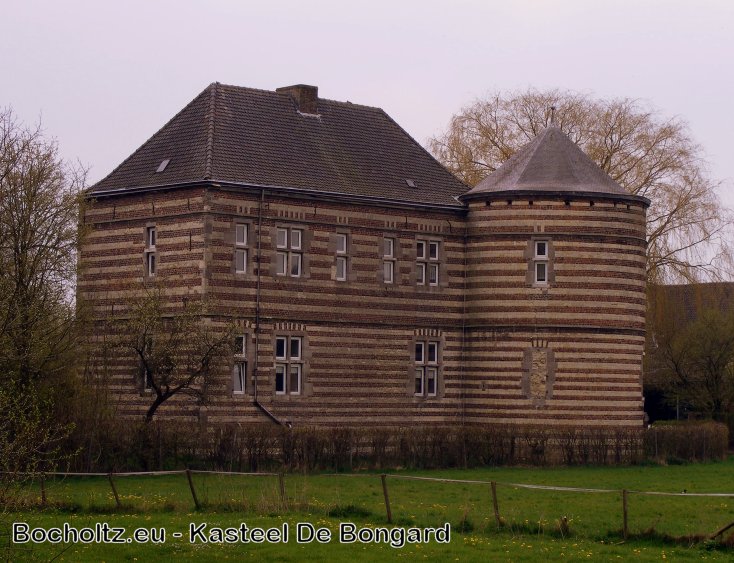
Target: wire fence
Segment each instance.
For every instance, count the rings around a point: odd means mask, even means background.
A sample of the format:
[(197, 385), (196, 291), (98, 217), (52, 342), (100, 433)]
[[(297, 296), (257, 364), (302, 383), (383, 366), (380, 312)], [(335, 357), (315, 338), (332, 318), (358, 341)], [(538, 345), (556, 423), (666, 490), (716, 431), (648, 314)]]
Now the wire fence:
[[(340, 473), (304, 475), (269, 472), (229, 472), (184, 469), (171, 471), (142, 471), (111, 473), (50, 472), (35, 474), (24, 489), (28, 494), (26, 508), (35, 503), (47, 508), (81, 507), (80, 499), (85, 496), (94, 510), (136, 511), (154, 508), (175, 509), (187, 506), (182, 495), (187, 494), (196, 510), (221, 509), (270, 513), (274, 510), (312, 512), (317, 509), (331, 516), (360, 516), (393, 524), (409, 525), (453, 518), (455, 524), (471, 531), (476, 525), (466, 524), (479, 514), (485, 523), (481, 528), (506, 528), (542, 532), (552, 524), (560, 535), (569, 534), (575, 517), (574, 529), (591, 535), (616, 532), (624, 538), (654, 529), (665, 517), (669, 526), (667, 536), (703, 539), (720, 537), (734, 526), (734, 505), (724, 501), (734, 498), (734, 492), (680, 492), (609, 488), (590, 488), (476, 479), (459, 479), (388, 473)], [(575, 495), (595, 495), (597, 499), (590, 504), (584, 500), (568, 502)], [(130, 487), (130, 478), (155, 477), (157, 481), (136, 480)], [(360, 486), (345, 486), (343, 481), (360, 481)], [(436, 489), (440, 486), (460, 487), (460, 491)], [(630, 523), (635, 516), (640, 524), (633, 531)], [(678, 500), (676, 505), (663, 501), (665, 497)], [(688, 518), (688, 524), (670, 524)], [(646, 505), (643, 498), (649, 498), (654, 503)], [(681, 497), (687, 497), (685, 506), (680, 504)], [(552, 513), (552, 522), (543, 519)], [(262, 484), (262, 479), (269, 479), (267, 486)], [(174, 496), (178, 504), (169, 502)]]

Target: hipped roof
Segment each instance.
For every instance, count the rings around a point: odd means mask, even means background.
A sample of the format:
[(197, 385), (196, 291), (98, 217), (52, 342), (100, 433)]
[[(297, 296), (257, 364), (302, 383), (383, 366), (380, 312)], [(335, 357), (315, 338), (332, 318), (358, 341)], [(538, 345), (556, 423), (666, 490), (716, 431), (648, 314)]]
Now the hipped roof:
[[(111, 173), (91, 188), (91, 193), (122, 191), (146, 187), (208, 181), (297, 189), (438, 205), (462, 206), (455, 198), (468, 190), (466, 186), (452, 175), (380, 108), (318, 98), (318, 115), (299, 113), (295, 102), (288, 94), (213, 83), (209, 86)], [(164, 160), (170, 161), (162, 172), (155, 172)]]
[(560, 192), (622, 195), (630, 197), (629, 193), (611, 178), (556, 126), (549, 126), (525, 146), (519, 150), (496, 170), (475, 186), (465, 195), (490, 194), (496, 192)]

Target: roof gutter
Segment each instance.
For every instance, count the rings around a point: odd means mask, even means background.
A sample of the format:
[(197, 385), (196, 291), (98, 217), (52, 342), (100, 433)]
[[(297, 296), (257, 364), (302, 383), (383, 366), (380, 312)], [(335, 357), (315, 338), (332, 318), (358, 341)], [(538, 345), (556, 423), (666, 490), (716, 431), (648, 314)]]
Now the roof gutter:
[(342, 192), (334, 192), (281, 186), (211, 180), (201, 180), (199, 181), (156, 185), (95, 191), (87, 190), (86, 198), (102, 198), (137, 194), (186, 188), (203, 187), (213, 187), (234, 190), (247, 190), (260, 191), (265, 190), (270, 193), (288, 197), (323, 200), (338, 202), (346, 201), (393, 208), (429, 209), (457, 213), (462, 213), (467, 209), (462, 203), (452, 204), (439, 204), (423, 202), (416, 202), (376, 196), (353, 195)]
[(469, 192), (458, 197), (460, 201), (465, 202), (480, 199), (501, 199), (521, 197), (538, 197), (549, 196), (555, 198), (574, 199), (572, 198), (619, 200), (640, 203), (648, 207), (652, 201), (643, 196), (626, 193), (618, 193), (583, 191), (549, 190), (538, 189), (536, 190), (528, 189), (525, 190), (493, 190)]

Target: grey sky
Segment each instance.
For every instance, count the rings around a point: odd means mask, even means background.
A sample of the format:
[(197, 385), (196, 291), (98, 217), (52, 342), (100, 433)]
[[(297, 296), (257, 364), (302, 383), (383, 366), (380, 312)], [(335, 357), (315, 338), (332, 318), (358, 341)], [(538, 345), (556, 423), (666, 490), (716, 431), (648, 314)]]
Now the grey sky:
[(693, 137), (703, 146), (714, 176), (725, 181), (721, 194), (728, 206), (734, 206), (734, 2), (727, 0), (570, 1), (376, 0), (361, 2), (321, 0), (258, 2), (227, 0), (70, 1), (0, 0), (0, 106), (12, 105), (20, 119), (33, 123), (41, 115), (45, 130), (59, 140), (63, 156), (78, 159), (91, 167), (90, 180), (94, 182), (109, 172), (212, 81), (266, 89), (297, 83), (316, 84), (322, 97), (382, 107), (420, 142), (441, 131), (459, 108), (489, 91), (531, 87), (572, 89), (606, 97), (638, 97), (657, 107), (663, 116), (680, 116), (689, 122)]

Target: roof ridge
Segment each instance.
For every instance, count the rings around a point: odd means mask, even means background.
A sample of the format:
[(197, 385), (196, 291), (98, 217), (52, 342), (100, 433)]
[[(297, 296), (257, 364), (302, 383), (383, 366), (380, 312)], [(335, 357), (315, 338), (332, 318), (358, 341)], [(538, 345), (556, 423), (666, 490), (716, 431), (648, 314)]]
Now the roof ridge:
[(207, 131), (207, 141), (205, 162), (204, 179), (211, 179), (212, 175), (212, 165), (213, 149), (216, 115), (216, 104), (219, 82), (213, 82), (211, 88), (209, 110), (209, 123)]
[(110, 172), (91, 186), (89, 186), (88, 191), (92, 192), (95, 186), (100, 184), (112, 176), (137, 154), (141, 151), (155, 138), (182, 114), (201, 96), (210, 88), (215, 84), (213, 83), (206, 88), (192, 99), (178, 112), (156, 131), (141, 145), (135, 150), (116, 167)]
[[(546, 127), (532, 139), (529, 142), (526, 146), (529, 150), (525, 162), (526, 166), (521, 172), (521, 173), (517, 178), (518, 182), (527, 171), (527, 168), (536, 154), (540, 145), (542, 144), (542, 140), (548, 133), (550, 127)], [(516, 153), (516, 154), (523, 150), (521, 147)]]
[[(378, 111), (384, 111), (381, 107), (377, 106), (362, 104), (349, 101), (336, 100), (319, 96), (318, 98), (319, 102), (325, 102), (352, 107), (361, 108), (366, 108)], [(217, 86), (220, 88), (239, 90), (244, 90), (274, 95), (279, 94), (276, 90), (272, 90), (229, 84), (224, 84), (217, 82)]]

